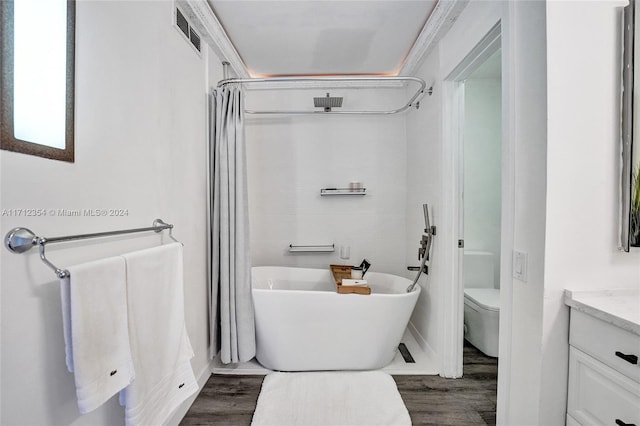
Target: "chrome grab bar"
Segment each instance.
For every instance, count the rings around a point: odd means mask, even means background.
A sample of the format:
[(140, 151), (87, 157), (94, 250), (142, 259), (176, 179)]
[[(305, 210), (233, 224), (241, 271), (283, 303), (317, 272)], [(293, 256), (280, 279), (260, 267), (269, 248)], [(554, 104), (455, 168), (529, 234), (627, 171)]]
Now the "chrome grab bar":
[(331, 252), (335, 251), (335, 244), (319, 245), (298, 245), (290, 244), (288, 251), (291, 252), (309, 252), (307, 253), (316, 252)]

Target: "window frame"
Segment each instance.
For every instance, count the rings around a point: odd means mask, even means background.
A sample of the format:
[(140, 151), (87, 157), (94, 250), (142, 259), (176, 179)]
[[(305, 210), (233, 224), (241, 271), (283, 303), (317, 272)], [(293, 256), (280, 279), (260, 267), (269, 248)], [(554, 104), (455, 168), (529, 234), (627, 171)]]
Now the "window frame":
[(0, 118), (0, 149), (68, 162), (74, 162), (75, 156), (74, 144), (75, 64), (75, 0), (67, 0), (67, 40), (66, 47), (67, 51), (66, 66), (66, 98), (65, 149), (59, 149), (15, 138), (13, 109), (14, 103), (14, 47), (14, 0), (0, 0), (0, 39), (2, 44), (0, 48), (0, 68), (2, 75), (0, 82), (0, 99), (1, 103)]

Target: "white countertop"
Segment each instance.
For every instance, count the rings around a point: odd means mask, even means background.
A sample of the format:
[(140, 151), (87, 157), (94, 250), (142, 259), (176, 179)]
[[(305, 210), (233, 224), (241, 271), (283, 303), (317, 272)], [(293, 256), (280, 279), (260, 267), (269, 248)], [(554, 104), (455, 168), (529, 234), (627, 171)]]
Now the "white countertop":
[(577, 310), (588, 314), (640, 336), (640, 290), (636, 289), (612, 289), (610, 290), (580, 291), (570, 290), (565, 290), (565, 304)]

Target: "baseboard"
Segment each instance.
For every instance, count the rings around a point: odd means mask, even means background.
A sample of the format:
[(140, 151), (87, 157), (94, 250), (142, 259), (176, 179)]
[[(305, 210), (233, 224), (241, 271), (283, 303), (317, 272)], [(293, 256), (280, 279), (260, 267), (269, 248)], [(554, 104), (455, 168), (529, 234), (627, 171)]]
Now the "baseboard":
[(174, 412), (170, 418), (165, 422), (165, 426), (178, 426), (187, 413), (189, 409), (204, 387), (210, 377), (213, 364), (213, 361), (211, 361), (205, 365), (196, 377), (199, 389), (196, 393), (183, 402)]
[(265, 368), (254, 358), (246, 362), (240, 363), (223, 364), (220, 358), (220, 352), (214, 358), (211, 364), (212, 366), (211, 373), (215, 375), (267, 375), (273, 371)]
[(421, 348), (427, 355), (433, 359), (437, 359), (436, 353), (420, 333), (411, 321), (410, 321), (407, 327), (410, 332), (413, 336)]

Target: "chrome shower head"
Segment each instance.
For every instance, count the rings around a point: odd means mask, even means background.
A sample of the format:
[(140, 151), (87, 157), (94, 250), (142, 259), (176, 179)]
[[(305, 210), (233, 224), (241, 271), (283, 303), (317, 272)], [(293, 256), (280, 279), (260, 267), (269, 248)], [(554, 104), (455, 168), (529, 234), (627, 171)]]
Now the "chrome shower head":
[(319, 108), (319, 107), (324, 108), (324, 112), (331, 112), (331, 109), (337, 107), (342, 107), (343, 97), (331, 97), (328, 92), (325, 97), (314, 97), (314, 107)]

